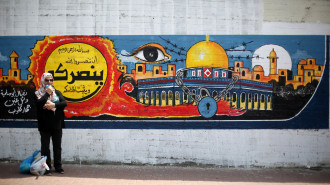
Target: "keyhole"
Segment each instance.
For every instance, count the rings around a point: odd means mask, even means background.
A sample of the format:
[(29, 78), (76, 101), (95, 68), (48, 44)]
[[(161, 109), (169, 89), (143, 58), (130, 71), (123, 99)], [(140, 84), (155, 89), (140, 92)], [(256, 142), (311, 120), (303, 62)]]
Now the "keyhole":
[(206, 105), (207, 107), (208, 112), (209, 110), (210, 104), (208, 103)]

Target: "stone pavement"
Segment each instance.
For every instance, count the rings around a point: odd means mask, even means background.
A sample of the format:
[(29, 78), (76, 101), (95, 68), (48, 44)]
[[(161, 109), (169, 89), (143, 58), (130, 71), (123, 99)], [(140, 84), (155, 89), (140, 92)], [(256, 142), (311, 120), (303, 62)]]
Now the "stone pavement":
[(330, 168), (308, 169), (294, 168), (286, 169), (282, 168), (278, 169), (260, 168), (210, 168), (188, 167), (160, 166), (140, 166), (118, 165), (91, 165), (63, 164), (65, 174), (60, 174), (53, 172), (53, 176), (41, 176), (37, 178), (31, 175), (19, 173), (19, 162), (0, 162), (0, 185), (31, 185), (35, 184), (54, 185), (97, 185), (114, 184), (118, 185), (122, 184), (153, 185), (179, 184), (194, 185), (211, 185), (215, 184), (224, 185), (256, 185), (254, 184), (262, 185), (269, 184), (273, 185), (277, 184), (294, 185), (311, 184), (315, 185), (324, 184), (330, 184)]

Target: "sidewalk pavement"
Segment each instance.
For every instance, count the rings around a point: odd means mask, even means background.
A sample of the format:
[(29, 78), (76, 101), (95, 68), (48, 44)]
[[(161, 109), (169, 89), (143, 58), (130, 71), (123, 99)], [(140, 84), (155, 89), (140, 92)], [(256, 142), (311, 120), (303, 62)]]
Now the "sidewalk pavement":
[(122, 184), (151, 185), (174, 185), (179, 184), (192, 185), (211, 185), (215, 184), (224, 185), (264, 185), (271, 184), (300, 185), (311, 184), (315, 185), (326, 184), (330, 184), (330, 168), (325, 168), (312, 169), (292, 168), (216, 168), (183, 167), (165, 166), (141, 166), (119, 165), (89, 165), (67, 164), (63, 164), (64, 174), (59, 174), (52, 171), (52, 176), (42, 176), (38, 177), (27, 174), (20, 174), (19, 169), (20, 162), (0, 162), (0, 185), (31, 185), (36, 184), (59, 185), (103, 185), (114, 184), (118, 185)]

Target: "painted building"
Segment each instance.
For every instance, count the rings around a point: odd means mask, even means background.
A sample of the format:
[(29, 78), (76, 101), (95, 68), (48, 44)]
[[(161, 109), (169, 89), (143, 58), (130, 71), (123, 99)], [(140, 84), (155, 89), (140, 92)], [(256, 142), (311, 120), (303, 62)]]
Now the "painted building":
[[(236, 70), (244, 74), (244, 71), (247, 75), (249, 71), (241, 70), (243, 63), (239, 61), (235, 63), (234, 71), (230, 70), (228, 66), (228, 58), (226, 52), (218, 43), (210, 41), (208, 39), (195, 44), (188, 50), (186, 60), (186, 67), (181, 80), (184, 87), (189, 89), (190, 94), (185, 93), (182, 89), (176, 82), (180, 76), (172, 77), (150, 78), (138, 80), (138, 95), (136, 100), (141, 103), (148, 105), (163, 106), (172, 106), (192, 103), (196, 104), (191, 96), (200, 95), (203, 97), (209, 96), (215, 98), (233, 82), (232, 76), (237, 74)], [(229, 101), (232, 107), (253, 110), (272, 110), (272, 84), (249, 80), (243, 77), (233, 84), (233, 88), (221, 98), (226, 101)], [(139, 65), (144, 66), (144, 64), (137, 64), (137, 70), (144, 74), (146, 69), (142, 67), (139, 71)]]
[(142, 63), (137, 63), (135, 67), (135, 70), (132, 70), (132, 75), (135, 80), (151, 78), (170, 77), (171, 77), (175, 76), (176, 66), (172, 64), (167, 65), (167, 70), (163, 70), (162, 66), (153, 66), (152, 70), (150, 71), (146, 70), (146, 64)]
[(294, 76), (294, 80), (286, 82), (288, 83), (286, 84), (292, 84), (296, 90), (297, 87), (302, 85), (305, 86), (309, 83), (310, 83), (314, 80), (320, 81), (323, 72), (324, 66), (322, 65), (317, 65), (316, 63), (316, 59), (314, 58), (307, 58), (306, 60), (302, 60), (298, 63), (297, 68), (297, 75)]
[(131, 74), (127, 73), (127, 65), (121, 64), (119, 64), (116, 68), (127, 76), (131, 76), (134, 80), (146, 79), (151, 78), (170, 77), (171, 77), (175, 76), (176, 66), (177, 65), (171, 64), (167, 65), (167, 70), (163, 70), (162, 66), (153, 66), (152, 70), (148, 71), (146, 68), (146, 64), (144, 63), (138, 63), (135, 65), (135, 69), (132, 70)]
[(273, 79), (281, 85), (285, 85), (292, 84), (295, 90), (300, 86), (305, 86), (310, 83), (314, 80), (320, 81), (324, 66), (316, 64), (316, 58), (308, 58), (305, 60), (301, 60), (298, 65), (297, 70), (297, 75), (293, 76), (293, 72), (288, 69), (278, 69), (277, 64), (279, 58), (277, 55), (275, 50), (273, 49), (267, 58), (269, 59), (270, 67), (269, 75), (265, 77), (265, 71), (261, 65), (257, 65), (253, 67), (252, 72), (249, 71), (249, 68), (244, 68), (243, 65), (244, 65), (243, 61), (235, 61), (234, 66), (234, 70), (233, 75), (237, 75), (241, 79), (250, 80), (260, 82), (268, 83)]
[(3, 70), (4, 69), (0, 68), (0, 81), (9, 82), (9, 81), (13, 81), (17, 84), (19, 84), (23, 83), (27, 84), (27, 83), (31, 78), (32, 80), (32, 75), (28, 75), (28, 79), (26, 80), (22, 80), (21, 77), (21, 69), (18, 68), (18, 60), (19, 56), (14, 50), (9, 57), (10, 57), (10, 67), (8, 70), (8, 75), (6, 76), (3, 75)]
[[(181, 88), (176, 83), (174, 79), (178, 77), (169, 77), (165, 78), (158, 78), (138, 80), (138, 94), (137, 101), (146, 105), (167, 106), (172, 106), (179, 105), (184, 103), (188, 104), (193, 102), (192, 98), (183, 92)], [(272, 110), (272, 90), (273, 88), (271, 84), (239, 79), (230, 91), (225, 97), (221, 97), (221, 100), (230, 101), (230, 105), (234, 108), (239, 108), (253, 110)], [(190, 68), (185, 70), (185, 75), (182, 80), (187, 88), (194, 94), (200, 94), (204, 97), (208, 96), (215, 97), (223, 91), (232, 81), (231, 74), (232, 76), (232, 71), (220, 68)]]

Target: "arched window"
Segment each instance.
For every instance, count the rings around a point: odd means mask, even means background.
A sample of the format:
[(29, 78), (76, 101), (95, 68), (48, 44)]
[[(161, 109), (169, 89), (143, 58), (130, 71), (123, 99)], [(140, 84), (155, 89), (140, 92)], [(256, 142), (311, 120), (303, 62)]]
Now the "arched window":
[(301, 66), (302, 71), (304, 68), (304, 66)]
[(142, 66), (138, 66), (138, 72), (142, 72), (143, 71), (143, 67)]
[(284, 71), (283, 72), (282, 70), (281, 75), (284, 75)]
[(261, 96), (261, 102), (264, 103), (265, 101), (265, 95), (263, 93)]
[(147, 90), (145, 93), (145, 100), (149, 100), (149, 94)]
[(309, 64), (312, 64), (312, 60), (308, 61), (311, 63)]
[(246, 100), (246, 93), (244, 91), (241, 95), (241, 102), (245, 102)]
[(301, 82), (301, 77), (299, 77), (298, 81)]
[(236, 102), (237, 100), (237, 95), (234, 91), (233, 96), (233, 102)]
[(236, 67), (240, 67), (240, 64), (238, 63), (237, 62)]
[(245, 71), (242, 71), (242, 76), (245, 76)]
[(201, 93), (202, 97), (204, 97), (209, 96), (208, 92), (204, 89), (201, 89)]
[(139, 102), (142, 103), (143, 103), (143, 97), (144, 93), (142, 92), (140, 92), (139, 95)]
[(213, 91), (212, 93), (212, 97), (216, 97), (218, 94), (218, 92), (217, 91)]
[(257, 102), (258, 100), (258, 94), (255, 94), (254, 97), (254, 102)]
[(188, 100), (188, 95), (185, 93), (183, 93), (183, 98), (184, 100)]
[[(192, 94), (196, 94), (196, 90), (194, 88), (192, 91)], [(193, 96), (191, 97), (195, 99), (196, 96), (195, 95), (191, 95)]]
[(321, 66), (318, 66), (318, 71), (321, 71)]
[(159, 93), (160, 92), (156, 91), (156, 102), (159, 102)]
[(308, 76), (311, 76), (311, 72), (308, 72)]
[(152, 90), (150, 93), (150, 104), (153, 105), (154, 103), (154, 98), (155, 100), (154, 93)]
[(159, 70), (157, 68), (155, 72), (157, 74), (159, 74)]
[(169, 89), (168, 94), (169, 101), (172, 101), (173, 99), (173, 92), (170, 90)]
[(267, 101), (268, 103), (271, 102), (271, 98), (269, 94), (267, 97)]
[(14, 77), (17, 77), (18, 75), (17, 71), (14, 71)]
[(161, 95), (161, 99), (164, 100), (166, 100), (166, 92), (164, 91), (162, 91)]
[(177, 90), (175, 93), (175, 100), (180, 100), (180, 94)]
[(228, 101), (230, 99), (230, 95), (229, 91), (226, 95), (226, 100)]
[(252, 94), (250, 92), (248, 95), (248, 102), (252, 102)]
[(256, 74), (256, 80), (260, 80), (260, 75), (258, 74)]

